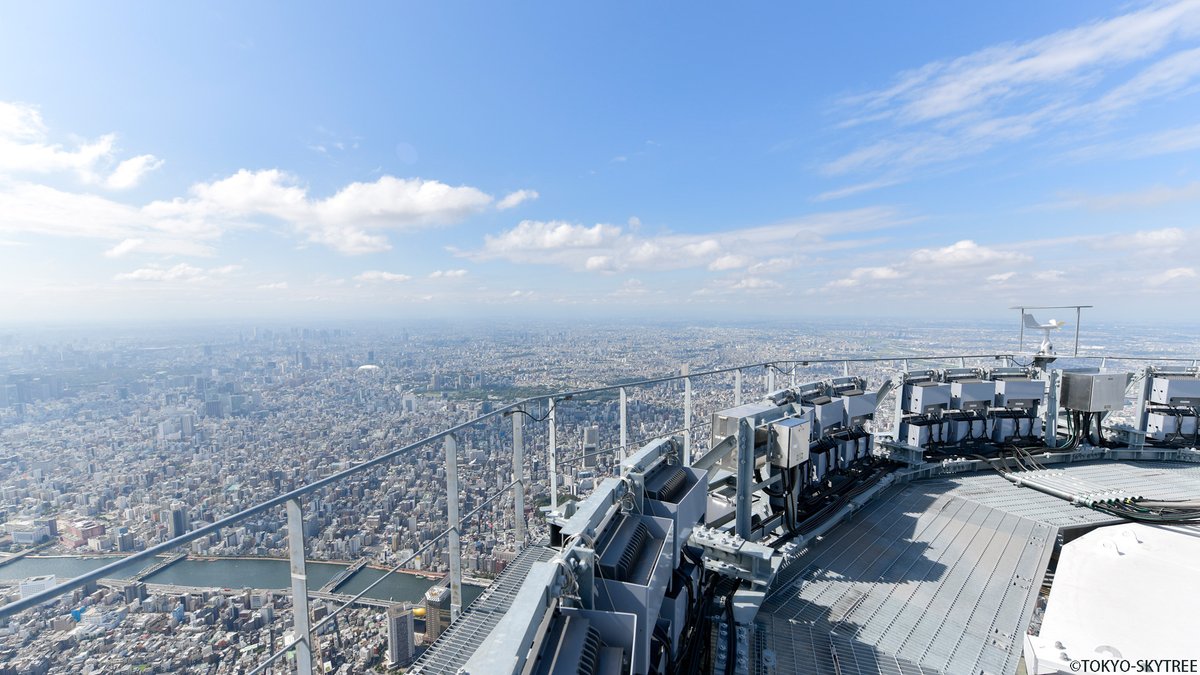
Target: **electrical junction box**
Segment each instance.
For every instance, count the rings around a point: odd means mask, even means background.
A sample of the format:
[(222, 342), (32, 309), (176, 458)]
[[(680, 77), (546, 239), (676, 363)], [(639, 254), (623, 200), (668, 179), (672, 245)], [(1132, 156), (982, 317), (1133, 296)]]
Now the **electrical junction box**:
[(1178, 416), (1171, 414), (1165, 414), (1151, 412), (1147, 416), (1147, 436), (1159, 441), (1178, 439), (1188, 442), (1192, 441), (1197, 431), (1197, 416)]
[(914, 414), (929, 414), (937, 410), (944, 410), (950, 406), (951, 398), (951, 384), (932, 382), (906, 383), (903, 388), (902, 399), (903, 408), (906, 412)]
[(715, 446), (729, 436), (736, 436), (741, 419), (748, 419), (751, 427), (755, 429), (755, 446), (766, 441), (766, 429), (761, 427), (766, 423), (783, 417), (790, 412), (790, 408), (778, 406), (769, 401), (742, 404), (744, 405), (712, 413), (711, 438), (711, 446)]
[(877, 393), (864, 393), (860, 391), (856, 393), (846, 392), (841, 397), (846, 409), (846, 417), (850, 422), (851, 428), (863, 425), (867, 420), (872, 418), (877, 408)]
[(1087, 373), (1063, 372), (1061, 384), (1061, 400), (1063, 407), (1073, 411), (1086, 412), (1103, 412), (1123, 409), (1125, 401), (1125, 390), (1132, 376), (1127, 373)]
[(1188, 377), (1175, 377), (1155, 376), (1151, 382), (1150, 402), (1162, 405), (1196, 406), (1200, 404), (1200, 379)]
[(1015, 409), (1029, 409), (1045, 400), (1045, 386), (1042, 380), (1012, 379), (1013, 380), (995, 380), (996, 392), (996, 404), (1000, 407)]
[(951, 408), (959, 410), (982, 410), (994, 405), (996, 393), (996, 383), (979, 379), (966, 379), (951, 382)]
[(773, 465), (784, 468), (792, 468), (808, 460), (810, 444), (811, 423), (807, 420), (798, 418), (788, 418), (771, 424), (770, 428), (772, 432), (768, 460)]
[(846, 408), (841, 397), (820, 396), (807, 402), (806, 405), (812, 407), (815, 424), (818, 434), (825, 435), (835, 429), (844, 425)]

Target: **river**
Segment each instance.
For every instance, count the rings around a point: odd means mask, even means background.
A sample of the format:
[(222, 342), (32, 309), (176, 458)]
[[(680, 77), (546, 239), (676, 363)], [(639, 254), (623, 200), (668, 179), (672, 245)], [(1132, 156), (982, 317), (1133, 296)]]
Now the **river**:
[[(148, 583), (173, 584), (186, 586), (277, 589), (291, 588), (288, 561), (260, 559), (194, 560), (186, 559), (156, 573), (144, 580)], [(119, 559), (115, 556), (69, 557), (27, 557), (0, 567), (0, 579), (10, 580), (45, 574), (55, 574), (60, 582), (87, 572)], [(375, 599), (417, 602), (435, 582), (413, 574), (395, 573), (380, 583), (365, 595)], [(309, 562), (307, 566), (308, 584), (310, 590), (318, 589), (346, 566), (341, 564)], [(385, 574), (382, 570), (363, 568), (338, 588), (338, 592), (354, 595)], [(463, 584), (464, 605), (469, 604), (482, 592), (482, 588)], [(130, 568), (113, 574), (113, 578), (129, 578), (141, 567), (135, 565)]]

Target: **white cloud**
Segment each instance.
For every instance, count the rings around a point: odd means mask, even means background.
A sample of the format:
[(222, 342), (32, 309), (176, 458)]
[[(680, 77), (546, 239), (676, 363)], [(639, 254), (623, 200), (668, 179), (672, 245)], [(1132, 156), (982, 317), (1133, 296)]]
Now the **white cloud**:
[[(350, 254), (375, 252), (391, 248), (386, 232), (407, 231), (453, 223), (488, 207), (494, 198), (472, 186), (451, 186), (435, 180), (383, 176), (372, 182), (352, 182), (328, 197), (316, 199), (296, 177), (276, 169), (253, 171), (243, 169), (223, 179), (193, 184), (186, 198), (154, 201), (140, 207), (93, 195), (69, 192), (33, 183), (9, 180), (0, 185), (0, 232), (108, 239), (120, 242), (106, 253), (114, 257), (131, 252), (194, 255), (211, 255), (213, 242), (228, 230), (281, 222), (308, 240)], [(115, 189), (135, 188), (147, 174), (163, 164), (155, 155), (143, 154), (116, 163), (113, 133), (70, 149), (50, 143), (40, 111), (29, 105), (0, 102), (0, 175), (73, 171), (87, 182)], [(536, 197), (532, 190), (509, 195), (510, 202)], [(124, 242), (142, 239), (138, 245)]]
[(130, 272), (115, 275), (114, 279), (121, 281), (161, 282), (198, 282), (229, 275), (241, 268), (237, 265), (228, 265), (206, 270), (184, 263), (180, 263), (171, 267), (165, 267), (153, 265), (137, 269)]
[(861, 97), (866, 109), (912, 121), (924, 121), (947, 117), (982, 108), (1037, 86), (1053, 86), (1079, 82), (1081, 76), (1148, 57), (1160, 51), (1175, 39), (1192, 37), (1200, 33), (1200, 2), (1186, 1), (1161, 3), (1104, 21), (1099, 21), (1025, 42), (996, 45), (957, 59), (930, 63), (918, 69), (901, 74), (896, 83), (888, 89)]
[[(871, 245), (877, 241), (853, 236), (859, 233), (892, 227), (905, 221), (888, 208), (868, 208), (848, 211), (817, 214), (785, 223), (696, 234), (667, 233), (648, 236), (640, 228), (603, 224), (588, 226), (562, 221), (522, 221), (512, 229), (485, 236), (483, 246), (476, 250), (450, 249), (454, 254), (478, 261), (500, 259), (523, 264), (549, 264), (580, 270), (608, 273), (637, 269), (660, 271), (691, 268), (708, 268), (719, 271), (748, 265), (765, 250), (784, 254), (802, 251), (809, 254)], [(790, 264), (790, 258), (776, 256), (769, 267), (779, 272)]]
[(384, 176), (371, 183), (352, 183), (326, 199), (313, 199), (295, 177), (278, 170), (249, 171), (241, 170), (232, 176), (212, 183), (200, 183), (191, 187), (191, 199), (155, 202), (145, 207), (151, 215), (191, 223), (199, 229), (229, 227), (263, 217), (274, 218), (291, 225), (310, 241), (328, 246), (345, 254), (359, 254), (388, 250), (392, 246), (380, 230), (409, 231), (458, 221), (486, 207), (493, 198), (473, 187), (453, 187), (434, 180), (406, 179)]
[(536, 200), (539, 196), (538, 192), (534, 190), (522, 189), (508, 194), (497, 203), (496, 208), (500, 210), (505, 210), (513, 208), (526, 201)]
[(32, 105), (0, 101), (0, 174), (42, 174), (58, 172), (73, 172), (86, 183), (98, 183), (113, 189), (122, 189), (134, 186), (144, 174), (158, 167), (162, 162), (152, 155), (143, 155), (121, 161), (106, 178), (101, 178), (115, 160), (117, 135), (109, 133), (90, 141), (80, 141), (73, 149), (49, 141), (49, 132), (38, 109)]
[(754, 291), (763, 290), (773, 290), (782, 288), (781, 284), (775, 281), (758, 277), (746, 277), (739, 280), (729, 287), (732, 290), (750, 290)]
[(1145, 230), (1126, 235), (1116, 235), (1108, 238), (1101, 246), (1117, 250), (1140, 249), (1149, 249), (1163, 253), (1170, 252), (1186, 243), (1189, 235), (1182, 229), (1173, 227), (1154, 230)]
[(724, 271), (743, 268), (750, 264), (750, 259), (745, 256), (729, 254), (721, 256), (709, 263), (708, 268), (711, 271)]
[(285, 290), (288, 288), (288, 284), (285, 280), (280, 282), (277, 282), (262, 284), (257, 287), (260, 290)]
[(1064, 202), (1055, 206), (1068, 207), (1080, 207), (1095, 211), (1111, 211), (1125, 209), (1145, 209), (1170, 203), (1192, 201), (1200, 199), (1200, 180), (1177, 187), (1159, 185), (1123, 193), (1089, 194), (1066, 194)]
[(127, 189), (137, 186), (145, 175), (152, 171), (156, 170), (162, 166), (163, 161), (150, 154), (146, 154), (131, 158), (120, 162), (116, 168), (108, 177), (105, 182), (106, 187), (113, 189)]
[(584, 265), (586, 270), (600, 272), (614, 272), (619, 269), (611, 256), (603, 255), (596, 255), (587, 257)]
[(797, 263), (795, 259), (777, 257), (750, 265), (747, 271), (752, 275), (763, 275), (778, 274), (789, 270), (795, 267)]
[(486, 235), (484, 250), (479, 257), (483, 259), (505, 256), (511, 254), (532, 251), (544, 251), (577, 248), (597, 247), (612, 241), (621, 233), (620, 227), (604, 224), (597, 224), (589, 228), (584, 226), (561, 221), (544, 221), (523, 220), (516, 227), (497, 236)]
[[(1151, 4), (1122, 15), (1023, 42), (998, 44), (955, 59), (933, 62), (898, 75), (892, 86), (843, 101), (853, 118), (842, 126), (883, 125), (879, 135), (822, 167), (830, 175), (881, 168), (906, 169), (978, 155), (998, 145), (1032, 137), (1050, 127), (1070, 124), (1075, 132), (1086, 127), (1106, 134), (1112, 130), (1100, 124), (1151, 99), (1167, 97), (1189, 90), (1200, 75), (1200, 49), (1170, 52), (1173, 45), (1200, 35), (1200, 3), (1195, 0)], [(832, 199), (854, 193), (859, 185), (818, 196)], [(1144, 61), (1132, 77), (1122, 77), (1125, 67)]]
[(875, 267), (861, 267), (853, 269), (847, 277), (837, 279), (828, 283), (826, 288), (846, 288), (858, 286), (863, 282), (884, 281), (896, 280), (904, 277), (907, 273), (890, 266), (877, 266)]
[(385, 271), (372, 270), (366, 271), (354, 277), (356, 281), (365, 282), (402, 282), (409, 281), (412, 277), (409, 275), (389, 272)]
[(1010, 271), (1008, 272), (1000, 273), (989, 275), (986, 279), (989, 283), (998, 284), (1002, 284), (1008, 282), (1015, 274), (1015, 272)]
[(1199, 276), (1195, 268), (1189, 267), (1179, 267), (1166, 270), (1158, 274), (1148, 277), (1146, 282), (1149, 286), (1160, 287), (1175, 282), (1186, 280), (1194, 279)]
[(821, 193), (813, 198), (813, 202), (821, 202), (837, 200), (852, 196), (858, 194), (883, 188), (898, 184), (900, 181), (897, 179), (884, 179), (866, 182), (855, 184)]
[(429, 274), (429, 279), (443, 279), (460, 278), (465, 277), (468, 273), (468, 271), (464, 269), (452, 269), (448, 270), (437, 270)]
[(1010, 251), (1004, 251), (979, 245), (970, 240), (962, 240), (946, 247), (934, 249), (918, 249), (911, 254), (911, 261), (918, 264), (925, 264), (939, 266), (974, 266), (1001, 263), (1014, 263), (1025, 262), (1031, 259), (1026, 254)]
[(114, 258), (119, 257), (136, 250), (145, 244), (145, 240), (138, 238), (129, 238), (122, 241), (104, 252), (104, 256)]

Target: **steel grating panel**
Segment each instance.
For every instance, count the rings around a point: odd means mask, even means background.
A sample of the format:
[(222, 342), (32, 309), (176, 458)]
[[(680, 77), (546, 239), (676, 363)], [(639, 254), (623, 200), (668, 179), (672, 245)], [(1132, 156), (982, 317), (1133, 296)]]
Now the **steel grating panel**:
[(470, 658), (478, 646), (501, 620), (510, 607), (533, 563), (550, 561), (557, 552), (545, 546), (531, 546), (520, 553), (489, 588), (475, 600), (455, 623), (448, 627), (414, 664), (409, 672), (455, 674)]
[[(919, 481), (888, 489), (859, 514), (784, 563), (756, 621), (756, 671), (854, 675), (966, 673), (1009, 675), (1017, 671), (1024, 636), (1059, 530), (1115, 523), (1119, 519), (1027, 488), (1020, 488), (991, 472)], [(1082, 485), (1167, 499), (1200, 497), (1200, 466), (1160, 462), (1100, 462), (1054, 465), (1054, 470)]]

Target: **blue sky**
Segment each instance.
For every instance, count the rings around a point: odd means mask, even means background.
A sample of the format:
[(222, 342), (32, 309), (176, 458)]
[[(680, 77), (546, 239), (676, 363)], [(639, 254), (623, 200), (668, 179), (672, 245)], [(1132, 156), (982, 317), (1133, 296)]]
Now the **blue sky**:
[(261, 3), (9, 4), (0, 9), (0, 289), (0, 316), (12, 320), (465, 316), (488, 315), (735, 317), (827, 315), (1003, 316), (1010, 304), (1091, 303), (1103, 317), (1132, 312), (1149, 319), (1196, 314), (1200, 281), (1195, 214), (1200, 195), (1200, 1), (1155, 3), (840, 3), (836, 6), (613, 3), (602, 4), (390, 3), (329, 6)]

